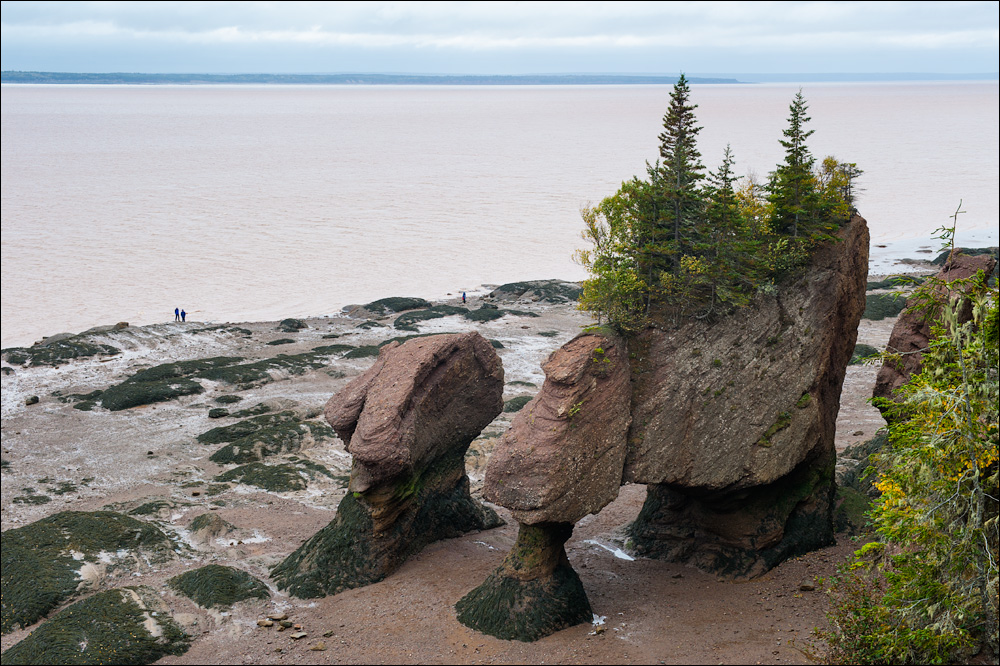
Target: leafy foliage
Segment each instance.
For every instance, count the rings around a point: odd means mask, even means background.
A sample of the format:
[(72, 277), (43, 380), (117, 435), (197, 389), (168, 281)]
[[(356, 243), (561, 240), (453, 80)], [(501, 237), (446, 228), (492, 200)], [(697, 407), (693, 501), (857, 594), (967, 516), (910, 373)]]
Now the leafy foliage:
[[(825, 635), (831, 646), (830, 660), (840, 663), (946, 663), (967, 657), (978, 645), (988, 645), (996, 656), (998, 645), (998, 470), (998, 394), (998, 289), (988, 286), (982, 273), (966, 281), (952, 282), (949, 289), (933, 280), (916, 292), (915, 300), (931, 318), (933, 337), (922, 358), (922, 370), (898, 391), (901, 402), (882, 401), (889, 413), (891, 449), (876, 455), (880, 475), (876, 485), (882, 494), (870, 513), (880, 541), (859, 550), (851, 567), (834, 585), (834, 632)], [(963, 323), (959, 316), (963, 304), (956, 299), (945, 303), (942, 294), (955, 293), (957, 287), (971, 306), (972, 319)]]
[(617, 193), (583, 209), (584, 236), (592, 248), (576, 252), (576, 258), (592, 275), (584, 284), (579, 304), (624, 333), (640, 330), (651, 320), (663, 322), (689, 316), (705, 318), (717, 312), (746, 305), (759, 289), (768, 290), (776, 280), (805, 262), (814, 244), (829, 239), (829, 234), (853, 212), (854, 180), (862, 173), (855, 164), (825, 158), (818, 169), (804, 142), (813, 132), (804, 128), (809, 120), (801, 90), (796, 96), (782, 144), (786, 149), (786, 162), (775, 169), (766, 188), (752, 176), (736, 177), (734, 152), (727, 146), (719, 169), (706, 175), (696, 143), (701, 127), (697, 126), (686, 79), (682, 76), (674, 88), (660, 138), (660, 160), (647, 168), (648, 179), (633, 178), (623, 183)]

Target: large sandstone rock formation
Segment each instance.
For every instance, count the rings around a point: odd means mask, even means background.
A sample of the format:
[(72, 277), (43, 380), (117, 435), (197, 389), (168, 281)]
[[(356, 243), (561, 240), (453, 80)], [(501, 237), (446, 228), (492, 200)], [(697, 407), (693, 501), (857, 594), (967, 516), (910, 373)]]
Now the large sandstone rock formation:
[(511, 510), (520, 525), (517, 543), (500, 567), (456, 605), (460, 622), (503, 639), (535, 640), (563, 628), (591, 620), (591, 609), (580, 579), (570, 565), (563, 547), (577, 520), (604, 507), (618, 496), (625, 453), (630, 397), (629, 367), (625, 343), (608, 331), (581, 334), (550, 355), (543, 368), (547, 378), (538, 395), (521, 410), (499, 442), (489, 462), (483, 489), (484, 497)]
[[(922, 360), (922, 350), (927, 349), (931, 332), (926, 313), (914, 307), (902, 311), (893, 329), (885, 351), (899, 355), (897, 360), (885, 362), (878, 373), (872, 397), (892, 399), (894, 392), (914, 375), (920, 372)], [(967, 280), (982, 270), (987, 279), (996, 268), (996, 260), (989, 255), (969, 256), (955, 253), (935, 277), (938, 285), (935, 289), (944, 300), (961, 295), (964, 290), (957, 285), (950, 285), (958, 280)], [(966, 302), (959, 312), (959, 320), (963, 323), (971, 319), (971, 305)]]
[(839, 240), (817, 248), (808, 265), (778, 285), (774, 294), (759, 294), (753, 303), (716, 322), (690, 321), (673, 330), (647, 329), (634, 340), (633, 409), (623, 480), (649, 485), (646, 504), (631, 530), (637, 552), (650, 556), (688, 563), (724, 575), (755, 576), (771, 568), (784, 559), (833, 542), (832, 517), (835, 461), (834, 436), (842, 383), (856, 341), (858, 324), (865, 305), (869, 236), (866, 221), (856, 214), (838, 233)]
[(399, 567), (407, 558), (435, 540), (502, 524), (494, 512), (471, 498), (463, 459), (470, 442), (502, 411), (503, 367), (490, 342), (473, 333), (431, 336), (385, 346), (373, 367), (358, 377), (328, 402), (325, 415), (354, 458), (348, 495), (342, 500), (336, 520), (311, 538), (271, 572), (280, 587), (299, 597), (317, 597), (377, 582)]

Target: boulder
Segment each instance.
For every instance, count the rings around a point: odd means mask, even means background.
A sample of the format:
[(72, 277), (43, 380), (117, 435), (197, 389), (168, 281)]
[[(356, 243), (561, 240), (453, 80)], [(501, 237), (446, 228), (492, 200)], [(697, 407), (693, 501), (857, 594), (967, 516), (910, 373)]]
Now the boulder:
[(591, 513), (596, 513), (618, 496), (626, 450), (626, 436), (630, 422), (630, 373), (625, 342), (608, 331), (581, 334), (551, 354), (542, 367), (547, 376), (542, 389), (515, 417), (493, 453), (485, 476), (483, 496), (491, 502), (507, 507), (521, 524), (573, 523)]
[(600, 510), (618, 496), (625, 454), (631, 391), (626, 343), (608, 330), (581, 334), (551, 354), (542, 367), (547, 377), (540, 392), (519, 412), (494, 450), (485, 475), (483, 497), (510, 509), (520, 525), (517, 542), (500, 567), (456, 605), (459, 621), (475, 629), (503, 639), (533, 641), (564, 628), (591, 620), (591, 608), (581, 581), (569, 563), (564, 548), (576, 521)]
[(271, 572), (280, 587), (299, 597), (317, 597), (380, 581), (411, 556), (433, 541), (501, 524), (494, 512), (471, 498), (463, 458), (472, 440), (502, 411), (503, 367), (491, 344), (476, 332), (415, 338), (402, 344), (396, 341), (383, 347), (373, 367), (356, 378), (328, 402), (325, 415), (354, 458), (348, 494), (341, 503), (336, 519), (295, 551)]
[[(920, 372), (922, 360), (922, 350), (927, 348), (931, 333), (926, 312), (911, 306), (901, 313), (892, 331), (886, 348), (887, 352), (898, 354), (898, 359), (884, 362), (877, 375), (873, 397), (892, 399), (895, 391), (914, 375)], [(988, 278), (996, 268), (997, 261), (989, 254), (970, 256), (955, 253), (935, 277), (939, 284), (934, 289), (939, 296), (950, 298), (961, 295), (962, 290), (958, 285), (950, 286), (953, 282), (974, 277), (981, 269)], [(971, 307), (967, 302), (959, 312), (959, 321), (963, 323), (971, 319)]]
[(858, 322), (865, 307), (869, 236), (866, 221), (857, 214), (838, 231), (838, 241), (818, 246), (807, 265), (779, 283), (772, 294), (759, 293), (751, 304), (715, 321), (689, 320), (670, 330), (648, 327), (631, 342), (634, 361), (632, 417), (623, 477), (625, 482), (650, 484), (645, 507), (631, 528), (636, 550), (644, 555), (690, 563), (722, 575), (751, 576), (763, 573), (786, 558), (833, 543), (834, 437), (842, 383), (856, 342)]

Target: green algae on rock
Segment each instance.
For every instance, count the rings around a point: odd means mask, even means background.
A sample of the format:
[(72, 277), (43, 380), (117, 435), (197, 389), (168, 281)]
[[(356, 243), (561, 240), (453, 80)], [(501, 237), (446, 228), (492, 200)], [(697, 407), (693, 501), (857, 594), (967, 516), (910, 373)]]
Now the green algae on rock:
[(141, 586), (106, 590), (65, 608), (2, 654), (3, 664), (150, 664), (165, 656), (183, 654), (189, 647), (190, 639), (169, 616), (169, 610), (153, 589)]
[(420, 337), (402, 344), (395, 342), (383, 349), (374, 365), (353, 380), (326, 404), (326, 417), (354, 458), (348, 495), (342, 500), (337, 517), (272, 570), (272, 579), (296, 597), (317, 597), (380, 581), (400, 566), (406, 559), (434, 541), (501, 524), (494, 512), (471, 498), (463, 458), (472, 441), (502, 410), (503, 367), (491, 345), (477, 333)]
[(491, 292), (488, 297), (503, 301), (515, 301), (520, 300), (537, 301), (553, 303), (565, 303), (578, 300), (582, 290), (579, 284), (557, 280), (537, 280), (503, 284)]
[(248, 573), (228, 566), (210, 564), (168, 579), (167, 584), (175, 591), (189, 598), (203, 608), (227, 608), (238, 602), (250, 599), (266, 599), (271, 596), (266, 584)]
[(336, 519), (314, 535), (272, 570), (271, 577), (280, 588), (299, 598), (316, 598), (381, 581), (410, 557), (431, 543), (446, 538), (453, 538), (473, 530), (490, 529), (504, 524), (495, 512), (470, 497), (468, 477), (464, 474), (464, 455), (437, 462), (416, 476), (396, 480), (364, 492), (348, 493), (339, 505)]
[(122, 350), (107, 344), (94, 343), (79, 339), (70, 338), (26, 348), (9, 348), (0, 350), (1, 353), (11, 365), (32, 366), (59, 366), (79, 358), (88, 358), (98, 356), (111, 356), (120, 354)]
[(2, 536), (2, 602), (0, 606), (0, 632), (7, 633), (18, 626), (30, 626), (60, 605), (78, 594), (81, 583), (79, 573), (89, 560), (94, 561), (104, 553), (115, 554), (126, 550), (130, 555), (162, 560), (173, 558), (172, 546), (168, 538), (156, 527), (121, 514), (107, 511), (89, 512), (69, 511), (58, 513), (25, 526), (5, 531)]
[(383, 315), (401, 312), (409, 310), (431, 308), (432, 304), (424, 299), (413, 297), (388, 297), (371, 302), (362, 306), (367, 311), (377, 315)]
[(245, 464), (218, 475), (213, 479), (218, 482), (233, 482), (255, 486), (270, 492), (285, 492), (303, 490), (308, 486), (308, 479), (320, 474), (330, 478), (334, 478), (332, 473), (324, 466), (314, 462), (296, 459), (290, 462), (271, 465), (260, 462), (253, 462)]
[(534, 641), (568, 627), (592, 621), (592, 609), (579, 577), (570, 565), (563, 546), (572, 533), (573, 525), (565, 523), (543, 523), (536, 525), (521, 524), (516, 542), (500, 567), (456, 604), (457, 618), (461, 623), (479, 631), (505, 640)]
[(299, 451), (304, 444), (332, 440), (336, 434), (327, 424), (302, 420), (293, 411), (284, 411), (274, 414), (264, 414), (230, 425), (212, 429), (198, 436), (197, 440), (203, 444), (229, 442), (209, 457), (211, 461), (221, 464), (240, 464), (258, 461), (270, 456)]

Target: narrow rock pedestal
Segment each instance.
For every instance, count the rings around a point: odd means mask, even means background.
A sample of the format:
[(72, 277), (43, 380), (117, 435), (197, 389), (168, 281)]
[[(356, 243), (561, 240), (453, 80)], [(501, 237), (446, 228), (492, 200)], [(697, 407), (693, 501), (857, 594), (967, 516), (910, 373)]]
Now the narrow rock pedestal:
[(592, 611), (581, 581), (568, 562), (564, 545), (572, 534), (573, 525), (566, 523), (543, 523), (534, 525), (521, 524), (516, 543), (501, 565), (481, 584), (456, 604), (458, 621), (483, 633), (507, 640), (534, 641), (557, 631), (592, 620)]
[(471, 442), (502, 410), (503, 368), (491, 344), (477, 333), (432, 336), (385, 346), (375, 364), (329, 401), (325, 416), (354, 457), (348, 495), (341, 501), (336, 519), (317, 533), (271, 571), (278, 586), (301, 598), (315, 598), (378, 582), (397, 569), (406, 559), (434, 541), (504, 524), (493, 511), (472, 498), (463, 458)]
[(629, 366), (624, 342), (610, 331), (600, 330), (582, 334), (551, 354), (543, 367), (547, 378), (539, 394), (520, 411), (494, 451), (487, 469), (483, 492), (485, 498), (511, 510), (520, 527), (517, 542), (501, 567), (456, 605), (459, 621), (481, 632), (505, 639), (533, 641), (562, 629), (592, 620), (592, 611), (583, 585), (567, 559), (564, 547), (577, 520), (598, 511), (615, 499), (619, 491), (629, 423)]

